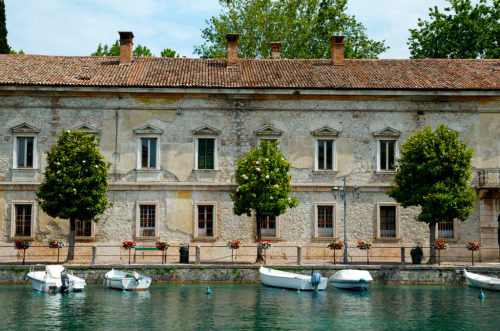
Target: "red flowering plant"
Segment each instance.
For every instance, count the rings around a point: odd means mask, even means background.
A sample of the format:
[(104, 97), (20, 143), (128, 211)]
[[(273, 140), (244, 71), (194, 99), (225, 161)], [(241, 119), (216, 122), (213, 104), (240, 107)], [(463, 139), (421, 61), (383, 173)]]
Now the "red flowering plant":
[(122, 248), (126, 249), (127, 250), (131, 249), (136, 247), (137, 243), (135, 239), (131, 241), (123, 241), (122, 244)]
[(15, 242), (14, 247), (18, 250), (24, 250), (28, 249), (31, 245), (31, 243), (27, 241), (21, 240), (15, 240)]
[(170, 244), (166, 242), (156, 241), (155, 245), (158, 250), (163, 251), (168, 249), (169, 246), (170, 248)]
[(65, 247), (65, 243), (61, 241), (62, 242), (58, 241), (53, 240), (49, 241), (48, 246), (50, 248), (60, 248)]
[(257, 243), (257, 244), (259, 248), (264, 249), (268, 249), (272, 247), (272, 243), (270, 241), (266, 240), (262, 240)]
[(361, 249), (362, 250), (369, 250), (371, 248), (372, 244), (368, 241), (360, 240), (362, 241), (357, 241), (357, 248)]
[(343, 249), (344, 245), (342, 241), (337, 241), (339, 242), (331, 242), (327, 247), (332, 250), (339, 250)]
[(467, 242), (465, 246), (468, 250), (473, 251), (479, 250), (479, 249), (484, 246), (476, 241), (472, 241), (474, 242)]
[(448, 242), (433, 242), (432, 244), (432, 248), (439, 250), (445, 250), (449, 247), (447, 243)]
[(240, 247), (241, 243), (241, 241), (239, 240), (235, 240), (233, 241), (228, 241), (227, 246), (232, 249), (238, 249)]

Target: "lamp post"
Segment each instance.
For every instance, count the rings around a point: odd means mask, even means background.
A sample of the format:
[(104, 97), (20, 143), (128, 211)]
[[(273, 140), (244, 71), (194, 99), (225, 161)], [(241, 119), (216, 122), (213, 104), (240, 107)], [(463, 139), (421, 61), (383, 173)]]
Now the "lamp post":
[(344, 204), (344, 260), (344, 264), (347, 264), (347, 256), (348, 252), (347, 237), (346, 216), (347, 198), (347, 192), (351, 192), (354, 198), (358, 199), (360, 195), (359, 188), (357, 185), (351, 186), (346, 185), (346, 177), (344, 177), (343, 182), (343, 186), (341, 187), (334, 186), (331, 191), (335, 199), (339, 196), (343, 200)]

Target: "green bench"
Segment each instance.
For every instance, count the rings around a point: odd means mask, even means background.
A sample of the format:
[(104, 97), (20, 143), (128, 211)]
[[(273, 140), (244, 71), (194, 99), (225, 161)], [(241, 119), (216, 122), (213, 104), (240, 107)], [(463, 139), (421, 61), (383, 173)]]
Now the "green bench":
[[(154, 247), (135, 247), (134, 250), (134, 263), (136, 263), (136, 251), (158, 251), (158, 249)], [(162, 251), (162, 265), (165, 261), (166, 264), (166, 250), (164, 251)]]

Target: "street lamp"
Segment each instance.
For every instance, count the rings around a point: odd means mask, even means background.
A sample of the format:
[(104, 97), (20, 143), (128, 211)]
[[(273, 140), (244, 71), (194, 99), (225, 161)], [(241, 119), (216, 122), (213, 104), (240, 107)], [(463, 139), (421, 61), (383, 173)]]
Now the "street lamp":
[(341, 187), (334, 186), (331, 191), (335, 199), (339, 196), (343, 200), (344, 204), (344, 260), (344, 264), (347, 264), (348, 245), (347, 244), (346, 210), (347, 202), (347, 192), (351, 192), (353, 197), (354, 198), (358, 199), (360, 195), (359, 188), (357, 185), (351, 186), (346, 185), (346, 177), (344, 177), (343, 182), (343, 186)]

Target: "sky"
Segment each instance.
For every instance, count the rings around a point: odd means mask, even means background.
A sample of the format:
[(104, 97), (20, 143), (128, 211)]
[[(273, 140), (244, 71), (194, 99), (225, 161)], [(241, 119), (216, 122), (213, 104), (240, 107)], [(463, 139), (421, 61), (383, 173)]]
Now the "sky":
[[(22, 50), (28, 54), (79, 56), (85, 56), (95, 52), (99, 43), (111, 45), (119, 38), (118, 31), (131, 31), (135, 34), (134, 45), (146, 46), (158, 57), (164, 48), (171, 48), (181, 55), (189, 58), (198, 57), (193, 53), (194, 45), (202, 45), (201, 29), (207, 26), (205, 21), (219, 14), (222, 9), (217, 0), (44, 0), (5, 0), (9, 47), (17, 51)], [(450, 4), (445, 0), (349, 0), (347, 12), (352, 15), (367, 28), (367, 36), (377, 41), (385, 40), (389, 50), (379, 55), (379, 58), (398, 59), (409, 58), (410, 54), (407, 43), (410, 35), (409, 28), (417, 28), (418, 18), (428, 20), (429, 8), (435, 6), (442, 9)], [(476, 3), (480, 0), (472, 0)]]

